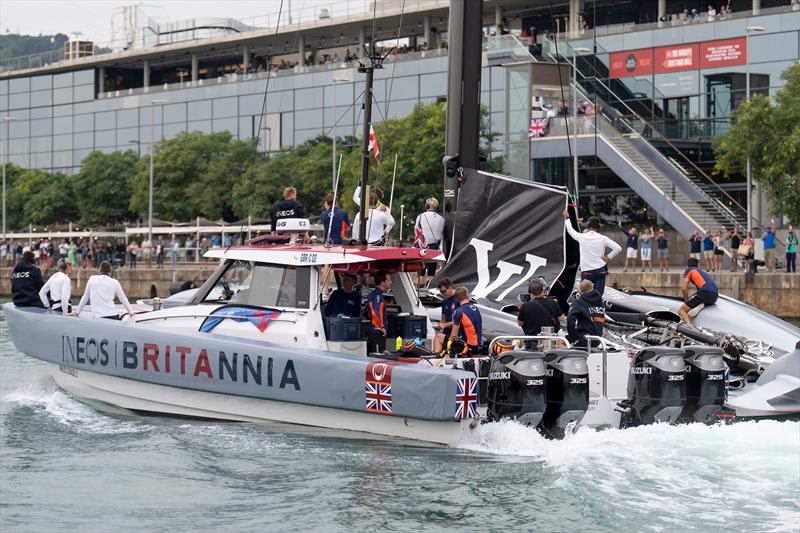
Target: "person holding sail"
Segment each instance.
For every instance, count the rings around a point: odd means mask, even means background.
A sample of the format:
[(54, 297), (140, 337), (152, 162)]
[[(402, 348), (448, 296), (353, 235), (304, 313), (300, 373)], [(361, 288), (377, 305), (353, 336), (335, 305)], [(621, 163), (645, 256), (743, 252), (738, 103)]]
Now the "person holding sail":
[[(621, 252), (621, 246), (606, 236), (599, 233), (600, 221), (598, 217), (589, 217), (586, 233), (580, 233), (573, 228), (570, 220), (568, 211), (564, 211), (565, 227), (570, 236), (580, 244), (580, 259), (581, 279), (592, 281), (594, 288), (601, 296), (604, 292), (606, 276), (608, 272), (607, 263)], [(606, 254), (607, 248), (611, 251)]]

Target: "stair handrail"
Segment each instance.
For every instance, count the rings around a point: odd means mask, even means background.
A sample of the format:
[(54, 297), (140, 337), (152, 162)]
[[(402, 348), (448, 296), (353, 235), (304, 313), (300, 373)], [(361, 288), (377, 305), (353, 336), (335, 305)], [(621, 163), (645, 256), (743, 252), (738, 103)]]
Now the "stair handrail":
[[(698, 174), (704, 178), (706, 183), (711, 185), (715, 188), (734, 205), (738, 207), (744, 213), (746, 218), (747, 209), (743, 206), (701, 169), (668, 139), (649, 121), (634, 111), (625, 101), (621, 99), (606, 85), (599, 78), (586, 76), (565, 56), (566, 62), (574, 67), (581, 76), (585, 79), (589, 79), (603, 87), (610, 94), (630, 112), (634, 116), (650, 129), (658, 139), (664, 142), (680, 155), (680, 157), (696, 170)], [(751, 214), (751, 218), (760, 229), (764, 227)], [(707, 195), (703, 190), (698, 188), (699, 191), (713, 201), (715, 199)], [(688, 181), (693, 182), (691, 175), (685, 173)], [(588, 98), (585, 89), (582, 92), (584, 96)], [(669, 164), (669, 160), (662, 154), (661, 155)], [(727, 209), (724, 203), (719, 204)], [(577, 86), (581, 87), (580, 82)]]
[[(655, 137), (666, 144), (678, 154), (679, 154), (681, 159), (687, 163), (705, 180), (706, 184), (710, 184), (734, 205), (738, 207), (746, 215), (747, 210), (717, 183), (713, 180), (656, 128), (654, 127), (652, 123), (634, 111), (622, 100), (613, 93), (610, 88), (597, 78), (590, 78), (604, 88), (621, 103), (639, 120), (648, 127)], [(693, 182), (692, 177), (689, 173), (685, 173), (688, 180)], [(662, 153), (661, 155), (669, 162), (669, 161)], [(754, 221), (760, 226), (759, 221)], [(699, 190), (705, 194), (700, 188)]]

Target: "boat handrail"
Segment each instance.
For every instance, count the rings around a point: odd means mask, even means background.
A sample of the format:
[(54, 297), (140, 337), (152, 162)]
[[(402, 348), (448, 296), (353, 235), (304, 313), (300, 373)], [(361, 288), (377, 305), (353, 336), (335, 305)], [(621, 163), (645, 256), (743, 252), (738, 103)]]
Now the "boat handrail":
[[(153, 317), (138, 319), (134, 319), (133, 322), (136, 323), (151, 321), (172, 319), (179, 318), (213, 318), (228, 319), (243, 320), (244, 317), (228, 315), (202, 314), (189, 314), (185, 315), (173, 315)], [(279, 316), (271, 319), (271, 321), (281, 321), (295, 323), (297, 322), (297, 318), (283, 318)], [(283, 313), (290, 313), (297, 316), (300, 312), (292, 310), (279, 310)]]
[[(607, 398), (607, 385), (608, 381), (607, 370), (607, 359), (608, 345), (607, 340), (599, 336), (591, 335), (585, 335), (585, 338), (590, 341), (594, 340), (599, 341), (602, 351), (602, 375), (603, 379), (602, 384), (602, 396)], [(591, 354), (591, 342), (587, 342), (587, 353)]]
[(492, 354), (492, 349), (495, 343), (500, 340), (557, 340), (563, 342), (567, 349), (571, 349), (571, 345), (566, 337), (558, 335), (537, 335), (531, 336), (521, 335), (523, 336), (515, 335), (501, 335), (493, 338), (489, 345), (489, 354)]

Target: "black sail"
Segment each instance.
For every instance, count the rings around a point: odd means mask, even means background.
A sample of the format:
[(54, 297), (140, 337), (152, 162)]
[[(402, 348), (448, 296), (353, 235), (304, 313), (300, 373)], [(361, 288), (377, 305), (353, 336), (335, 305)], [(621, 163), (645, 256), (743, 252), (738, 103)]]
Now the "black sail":
[(466, 286), (473, 297), (505, 304), (519, 303), (518, 294), (527, 292), (529, 280), (543, 276), (552, 293), (563, 306), (574, 283), (579, 255), (576, 243), (565, 234), (562, 212), (569, 206), (567, 189), (465, 168), (461, 184), (456, 193), (456, 210), (447, 214), (446, 247), (449, 258), (432, 283), (433, 288), (441, 278), (449, 277), (457, 285)]

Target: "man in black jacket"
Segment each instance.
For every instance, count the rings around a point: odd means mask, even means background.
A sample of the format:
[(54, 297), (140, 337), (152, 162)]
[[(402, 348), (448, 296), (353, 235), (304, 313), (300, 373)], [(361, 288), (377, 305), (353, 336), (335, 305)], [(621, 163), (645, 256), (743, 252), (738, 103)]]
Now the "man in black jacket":
[(580, 297), (574, 301), (567, 315), (568, 340), (576, 346), (587, 346), (586, 335), (602, 336), (605, 310), (601, 295), (595, 290), (592, 281), (585, 280), (580, 283)]
[(529, 284), (529, 292), (532, 298), (522, 305), (518, 314), (518, 324), (523, 330), (526, 336), (536, 336), (540, 334), (543, 327), (553, 327), (555, 332), (559, 330), (561, 321), (565, 318), (557, 302), (554, 300), (546, 298), (544, 291), (544, 286), (541, 281), (534, 279)]
[(273, 205), (270, 215), (271, 223), (271, 228), (274, 233), (276, 229), (277, 220), (291, 218), (306, 218), (304, 207), (297, 201), (297, 192), (295, 188), (291, 187), (286, 187), (283, 192), (284, 199), (277, 202)]
[(18, 307), (38, 307), (43, 308), (42, 302), (39, 296), (39, 291), (45, 284), (40, 269), (33, 264), (34, 260), (34, 254), (30, 251), (26, 251), (21, 259), (14, 268), (11, 277), (11, 283), (12, 301)]

